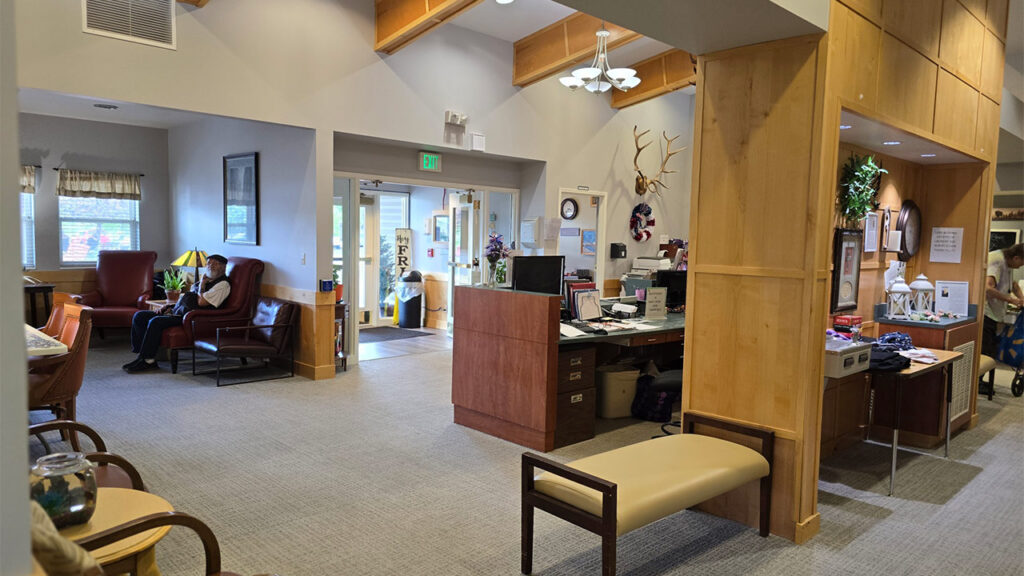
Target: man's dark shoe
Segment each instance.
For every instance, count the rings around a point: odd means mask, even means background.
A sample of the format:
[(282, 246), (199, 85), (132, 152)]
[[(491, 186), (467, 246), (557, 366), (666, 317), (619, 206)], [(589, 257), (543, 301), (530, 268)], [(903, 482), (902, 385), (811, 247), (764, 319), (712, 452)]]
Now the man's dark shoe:
[(147, 371), (155, 370), (159, 369), (157, 362), (146, 362), (145, 360), (141, 360), (136, 364), (134, 364), (126, 370), (130, 373), (137, 373)]
[(131, 369), (132, 367), (141, 362), (144, 362), (144, 360), (140, 358), (137, 358), (127, 363), (122, 366), (122, 369), (127, 371)]

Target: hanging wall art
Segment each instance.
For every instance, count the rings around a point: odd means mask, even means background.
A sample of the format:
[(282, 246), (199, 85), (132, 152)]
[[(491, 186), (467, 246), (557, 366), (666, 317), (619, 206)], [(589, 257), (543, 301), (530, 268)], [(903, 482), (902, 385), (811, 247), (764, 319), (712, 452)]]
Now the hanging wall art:
[(646, 242), (651, 238), (652, 234), (649, 229), (655, 225), (655, 220), (653, 216), (653, 211), (650, 205), (642, 202), (634, 207), (631, 214), (630, 223), (630, 229), (633, 239), (639, 242)]

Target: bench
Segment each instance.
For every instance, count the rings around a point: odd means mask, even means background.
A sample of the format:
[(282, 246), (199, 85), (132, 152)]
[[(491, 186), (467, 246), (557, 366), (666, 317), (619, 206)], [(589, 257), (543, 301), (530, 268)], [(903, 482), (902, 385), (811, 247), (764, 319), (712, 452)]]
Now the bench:
[[(979, 394), (986, 395), (990, 402), (993, 398), (994, 392), (995, 372), (997, 365), (996, 360), (989, 356), (982, 354), (979, 360)], [(987, 372), (989, 378), (986, 384), (984, 377)]]
[[(759, 534), (765, 538), (769, 532), (770, 503), (772, 476), (771, 468), (774, 432), (746, 426), (701, 415), (686, 413), (683, 418), (682, 434), (656, 438), (563, 464), (532, 453), (524, 453), (522, 463), (522, 515), (521, 570), (523, 574), (532, 574), (534, 508), (538, 508), (592, 532), (602, 537), (602, 575), (613, 576), (616, 572), (616, 541), (619, 536), (756, 480), (760, 480)], [(694, 433), (695, 425), (709, 426), (760, 439), (760, 452), (726, 440)]]

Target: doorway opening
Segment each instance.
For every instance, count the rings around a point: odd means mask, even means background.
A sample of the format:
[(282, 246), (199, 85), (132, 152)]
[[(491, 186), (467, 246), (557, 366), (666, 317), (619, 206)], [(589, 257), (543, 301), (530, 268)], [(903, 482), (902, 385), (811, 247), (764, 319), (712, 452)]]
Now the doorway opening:
[(559, 189), (559, 202), (561, 221), (557, 247), (557, 253), (565, 257), (565, 269), (567, 276), (592, 280), (603, 293), (604, 269), (606, 258), (606, 248), (605, 239), (607, 212), (605, 207), (606, 193), (598, 191), (567, 189)]
[[(481, 254), (489, 232), (502, 234), (506, 242), (515, 241), (518, 213), (518, 190), (478, 190), (466, 187), (446, 187), (431, 183), (353, 175), (343, 177), (338, 174), (335, 203), (335, 269), (339, 278), (344, 278), (343, 243), (346, 224), (359, 232), (351, 239), (356, 269), (349, 272), (353, 289), (343, 288), (349, 307), (348, 322), (353, 333), (347, 343), (357, 359), (369, 360), (451, 349), (452, 297), (455, 285), (470, 285), (481, 281)], [(344, 207), (348, 207), (354, 218), (346, 218)], [(403, 274), (419, 273), (419, 280)]]

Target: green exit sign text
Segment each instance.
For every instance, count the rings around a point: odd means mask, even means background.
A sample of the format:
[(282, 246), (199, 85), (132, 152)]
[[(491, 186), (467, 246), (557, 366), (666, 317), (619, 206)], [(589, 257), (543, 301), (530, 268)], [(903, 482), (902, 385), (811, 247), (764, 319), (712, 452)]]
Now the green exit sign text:
[(418, 169), (423, 171), (442, 172), (442, 158), (440, 154), (427, 152), (419, 152), (419, 164)]

